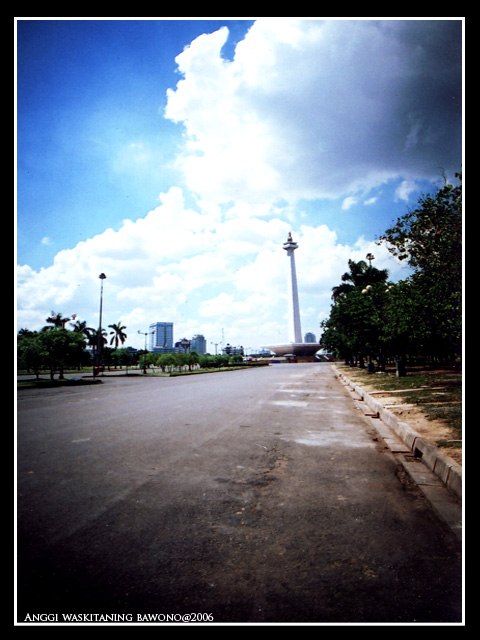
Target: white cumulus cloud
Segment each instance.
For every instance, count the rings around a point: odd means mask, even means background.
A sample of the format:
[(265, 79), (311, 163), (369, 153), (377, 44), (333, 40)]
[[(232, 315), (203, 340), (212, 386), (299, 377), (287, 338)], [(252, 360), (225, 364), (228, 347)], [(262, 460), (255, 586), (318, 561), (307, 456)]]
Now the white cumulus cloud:
[(448, 171), (457, 171), (461, 148), (452, 144), (452, 140), (460, 141), (461, 86), (460, 53), (453, 38), (461, 27), (458, 21), (297, 20), (264, 18), (257, 20), (237, 47), (233, 61), (223, 59), (220, 52), (229, 34), (226, 28), (199, 37), (175, 59), (182, 77), (175, 90), (169, 90), (165, 117), (185, 126), (186, 144), (179, 161), (189, 187), (203, 198), (227, 202), (232, 200), (269, 201), (337, 196), (370, 189), (390, 179), (402, 176), (437, 177), (441, 165)]
[[(258, 346), (287, 338), (287, 293), (288, 263), (282, 246), (290, 229), (289, 221), (282, 219), (282, 212), (277, 206), (271, 219), (230, 216), (228, 210), (220, 221), (210, 213), (186, 207), (181, 190), (173, 188), (161, 196), (161, 205), (136, 221), (126, 220), (118, 231), (110, 229), (70, 249), (59, 252), (51, 266), (36, 271), (27, 265), (18, 267), (18, 326), (39, 330), (52, 309), (68, 317), (75, 313), (90, 326), (97, 326), (100, 285), (99, 274), (104, 272), (108, 278), (104, 281), (103, 327), (120, 321), (127, 326), (128, 343), (141, 348), (143, 339), (136, 332), (147, 330), (150, 323), (159, 320), (174, 321), (176, 339), (202, 333), (212, 340), (219, 338), (223, 327), (228, 327), (228, 342)], [(294, 233), (299, 245), (297, 260), (301, 307), (305, 309), (318, 308), (317, 316), (310, 314), (306, 328), (318, 334), (318, 323), (328, 312), (332, 287), (337, 284), (342, 273), (347, 270), (349, 259), (362, 260), (368, 251), (375, 250), (378, 267), (384, 265), (395, 273), (399, 266), (384, 249), (374, 246), (373, 242), (361, 239), (353, 246), (339, 244), (335, 233), (324, 226), (304, 226)]]

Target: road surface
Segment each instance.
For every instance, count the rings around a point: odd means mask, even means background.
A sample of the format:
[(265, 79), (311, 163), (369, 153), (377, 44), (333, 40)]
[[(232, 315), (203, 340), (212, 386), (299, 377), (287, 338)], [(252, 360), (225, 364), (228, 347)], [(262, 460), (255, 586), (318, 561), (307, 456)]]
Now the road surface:
[(134, 622), (177, 620), (182, 616), (194, 613), (197, 620), (213, 623), (382, 623), (462, 622), (462, 581), (460, 544), (417, 490), (404, 476), (393, 455), (375, 440), (375, 434), (327, 363), (275, 365), (266, 368), (172, 378), (104, 378), (104, 384), (46, 390), (19, 390), (17, 420), (18, 476), (18, 623), (46, 613), (60, 623), (67, 614), (119, 617)]

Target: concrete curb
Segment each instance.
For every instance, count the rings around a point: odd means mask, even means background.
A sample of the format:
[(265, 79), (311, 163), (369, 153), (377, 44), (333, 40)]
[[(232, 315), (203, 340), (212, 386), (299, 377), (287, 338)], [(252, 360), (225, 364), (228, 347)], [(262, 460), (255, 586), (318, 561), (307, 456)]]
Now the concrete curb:
[(462, 501), (462, 467), (452, 459), (442, 453), (439, 448), (428, 442), (408, 424), (402, 421), (367, 393), (361, 385), (355, 384), (334, 366), (334, 370), (341, 380), (360, 396), (373, 413), (395, 433), (416, 457), (420, 458), (425, 464), (445, 485), (458, 499)]

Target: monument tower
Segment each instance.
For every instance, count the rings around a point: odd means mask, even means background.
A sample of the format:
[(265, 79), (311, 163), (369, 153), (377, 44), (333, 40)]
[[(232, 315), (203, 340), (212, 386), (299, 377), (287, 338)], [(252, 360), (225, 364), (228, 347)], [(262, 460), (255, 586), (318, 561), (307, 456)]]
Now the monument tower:
[(299, 356), (313, 360), (315, 353), (320, 349), (319, 344), (302, 342), (298, 289), (294, 251), (298, 248), (298, 244), (293, 241), (291, 232), (289, 232), (287, 240), (283, 245), (283, 249), (286, 250), (290, 265), (290, 277), (289, 282), (290, 288), (289, 305), (290, 309), (291, 341), (290, 343), (279, 345), (269, 346), (265, 347), (279, 356)]
[(300, 316), (296, 270), (294, 251), (298, 248), (298, 244), (293, 241), (291, 232), (289, 232), (287, 240), (283, 245), (283, 249), (286, 250), (290, 261), (290, 295), (289, 299), (290, 305), (290, 320), (293, 324), (291, 326), (291, 338), (293, 343), (302, 343), (302, 337)]

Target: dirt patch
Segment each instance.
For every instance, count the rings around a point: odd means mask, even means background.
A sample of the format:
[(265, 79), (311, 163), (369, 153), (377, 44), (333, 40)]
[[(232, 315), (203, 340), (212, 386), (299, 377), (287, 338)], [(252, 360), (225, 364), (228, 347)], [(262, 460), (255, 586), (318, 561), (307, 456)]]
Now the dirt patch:
[(392, 412), (399, 417), (427, 440), (436, 446), (440, 446), (444, 454), (450, 457), (458, 463), (462, 465), (462, 442), (456, 431), (441, 421), (432, 419), (428, 415), (416, 408), (404, 410), (392, 410)]
[(462, 388), (461, 373), (451, 369), (416, 369), (409, 372), (405, 378), (397, 378), (394, 371), (378, 374), (369, 374), (365, 371), (336, 364), (338, 370), (353, 382), (361, 385), (367, 393), (419, 433), (429, 442), (440, 448), (443, 453), (461, 465), (462, 461)]

